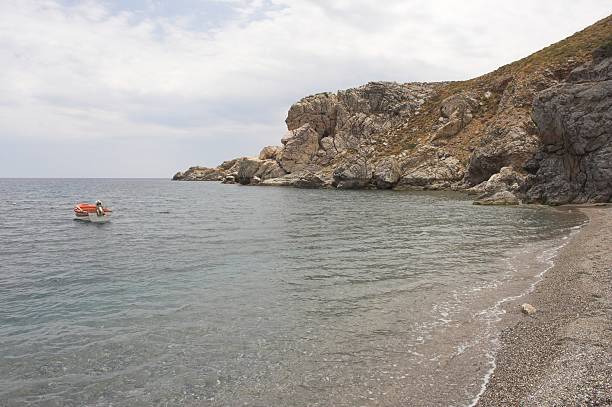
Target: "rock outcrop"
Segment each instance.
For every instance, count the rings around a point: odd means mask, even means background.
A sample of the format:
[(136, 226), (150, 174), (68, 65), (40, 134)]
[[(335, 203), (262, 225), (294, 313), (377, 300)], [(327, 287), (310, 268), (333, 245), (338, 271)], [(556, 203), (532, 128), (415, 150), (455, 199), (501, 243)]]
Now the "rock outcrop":
[(398, 182), (401, 176), (401, 170), (398, 162), (395, 157), (383, 157), (376, 165), (372, 177), (373, 182), (378, 189), (388, 189), (394, 187)]
[(402, 160), (401, 164), (402, 174), (396, 187), (399, 189), (444, 189), (449, 188), (463, 179), (465, 167), (459, 160), (446, 151), (429, 145), (425, 145), (417, 150), (415, 155)]
[(236, 179), (240, 184), (245, 185), (253, 184), (254, 185), (258, 184), (263, 180), (274, 178), (278, 178), (284, 176), (286, 173), (280, 166), (278, 162), (274, 160), (261, 160), (257, 158), (242, 158), (237, 163), (237, 177)]
[(291, 173), (303, 169), (315, 156), (319, 148), (319, 137), (317, 133), (308, 122), (298, 128), (290, 131), (287, 134), (281, 141), (284, 146), (277, 156), (279, 164), (286, 172)]
[(469, 189), (468, 192), (480, 194), (474, 203), (477, 204), (489, 205), (493, 204), (502, 205), (514, 205), (520, 202), (519, 198), (523, 193), (526, 176), (516, 171), (511, 167), (504, 167), (496, 174), (492, 175), (489, 179), (476, 186)]
[(511, 127), (499, 127), (495, 126), (490, 129), (470, 158), (465, 175), (465, 180), (468, 185), (475, 185), (487, 180), (493, 175), (499, 172), (503, 167), (512, 166), (519, 168), (536, 152), (540, 144), (537, 135), (533, 134), (529, 134), (525, 128), (530, 125), (523, 123), (520, 125), (514, 125)]
[(219, 168), (210, 168), (204, 167), (194, 166), (183, 172), (179, 172), (174, 175), (172, 179), (180, 181), (220, 181), (224, 179), (225, 175), (225, 171)]
[(353, 163), (337, 167), (333, 173), (333, 181), (332, 185), (340, 189), (359, 189), (369, 187), (372, 177), (372, 175), (365, 164), (354, 162)]
[(261, 160), (267, 160), (271, 159), (273, 160), (277, 159), (278, 155), (282, 151), (282, 147), (278, 146), (265, 146), (261, 151), (258, 158)]
[(437, 129), (432, 140), (434, 142), (444, 139), (450, 138), (456, 135), (472, 121), (473, 117), (472, 111), (478, 108), (478, 101), (469, 95), (463, 94), (456, 94), (446, 98), (441, 102), (440, 109), (441, 115), (439, 121), (444, 124)]
[(311, 173), (307, 173), (302, 175), (297, 178), (292, 182), (292, 186), (299, 188), (309, 189), (312, 188), (320, 188), (325, 186), (325, 180), (315, 174)]
[(533, 119), (539, 130), (542, 146), (537, 155), (524, 167), (530, 172), (527, 199), (531, 202), (554, 204), (594, 202), (610, 202), (612, 198), (612, 56), (600, 60), (596, 60), (573, 71), (568, 82), (546, 89), (538, 94), (533, 106)]
[(307, 188), (447, 189), (467, 191), (478, 195), (477, 202), (483, 204), (517, 204), (523, 202), (558, 204), (573, 202), (609, 202), (612, 198), (612, 68), (611, 57), (612, 16), (568, 38), (519, 61), (472, 80), (460, 82), (418, 83), (372, 82), (360, 87), (308, 96), (291, 106), (286, 119), (287, 133), (281, 140), (281, 146), (264, 147), (257, 158), (241, 158), (225, 162), (216, 168), (193, 167), (173, 178), (179, 180), (220, 180), (248, 185), (271, 185)]
[(516, 195), (508, 191), (502, 191), (481, 197), (472, 202), (476, 205), (518, 205), (520, 202)]

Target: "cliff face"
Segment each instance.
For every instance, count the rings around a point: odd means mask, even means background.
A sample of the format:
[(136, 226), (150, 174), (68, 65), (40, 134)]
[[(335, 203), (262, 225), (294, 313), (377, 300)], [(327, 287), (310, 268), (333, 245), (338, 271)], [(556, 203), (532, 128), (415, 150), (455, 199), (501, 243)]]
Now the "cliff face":
[(568, 202), (610, 202), (612, 197), (612, 54), (606, 58), (598, 59), (572, 72), (567, 83), (552, 87), (538, 94), (534, 102), (533, 111), (533, 119), (540, 133), (542, 145), (534, 158), (527, 163), (525, 169), (531, 173), (527, 182), (530, 187), (527, 193), (527, 200), (556, 204)]
[(520, 201), (556, 204), (572, 202), (609, 202), (612, 198), (612, 84), (611, 71), (612, 15), (573, 36), (521, 60), (478, 78), (461, 82), (439, 83), (407, 83), (373, 82), (357, 88), (308, 96), (290, 107), (286, 121), (288, 132), (281, 140), (282, 145), (265, 147), (258, 158), (245, 157), (227, 162), (214, 169), (194, 167), (173, 177), (180, 180), (221, 180), (246, 184), (287, 185), (307, 187), (426, 189), (461, 189), (480, 194), (481, 203), (516, 203)]

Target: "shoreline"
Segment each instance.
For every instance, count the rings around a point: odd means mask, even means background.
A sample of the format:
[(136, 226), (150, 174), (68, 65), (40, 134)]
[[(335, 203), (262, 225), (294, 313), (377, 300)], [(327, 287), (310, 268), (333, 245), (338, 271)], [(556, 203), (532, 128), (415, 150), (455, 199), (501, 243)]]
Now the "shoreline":
[[(563, 405), (598, 406), (612, 406), (612, 332), (610, 328), (612, 317), (612, 207), (584, 205), (559, 208), (577, 210), (588, 216), (589, 222), (561, 248), (554, 260), (554, 265), (547, 270), (533, 288), (517, 301), (511, 301), (504, 306), (505, 312), (501, 322), (500, 345), (495, 357), (494, 369), (487, 381), (485, 389), (474, 405), (482, 407), (506, 405), (511, 406), (559, 406)], [(530, 303), (538, 310), (533, 316), (523, 315), (520, 310), (520, 303)]]

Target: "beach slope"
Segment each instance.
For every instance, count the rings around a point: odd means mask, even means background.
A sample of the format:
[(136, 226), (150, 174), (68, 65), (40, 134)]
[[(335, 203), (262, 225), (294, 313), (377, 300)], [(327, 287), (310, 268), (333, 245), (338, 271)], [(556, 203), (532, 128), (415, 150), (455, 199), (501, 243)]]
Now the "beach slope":
[(556, 259), (554, 267), (548, 271), (535, 290), (522, 300), (536, 307), (537, 312), (531, 316), (523, 315), (516, 306), (506, 314), (501, 339), (501, 347), (497, 357), (497, 366), (485, 391), (477, 405), (482, 407), (497, 406), (612, 406), (612, 206), (580, 208), (590, 219), (589, 223), (564, 247)]

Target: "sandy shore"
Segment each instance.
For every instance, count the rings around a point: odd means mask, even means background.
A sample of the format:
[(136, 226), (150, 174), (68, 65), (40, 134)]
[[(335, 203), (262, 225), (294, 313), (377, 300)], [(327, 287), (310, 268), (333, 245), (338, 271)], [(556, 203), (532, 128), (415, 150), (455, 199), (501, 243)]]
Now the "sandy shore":
[(497, 356), (497, 366), (479, 403), (479, 407), (498, 406), (612, 406), (612, 206), (579, 208), (590, 217), (590, 222), (562, 249), (555, 261), (555, 266), (549, 270), (533, 292), (521, 299), (519, 304), (527, 301), (539, 310), (531, 317), (522, 314), (516, 303), (508, 310), (503, 322), (506, 328), (502, 331), (500, 351)]

